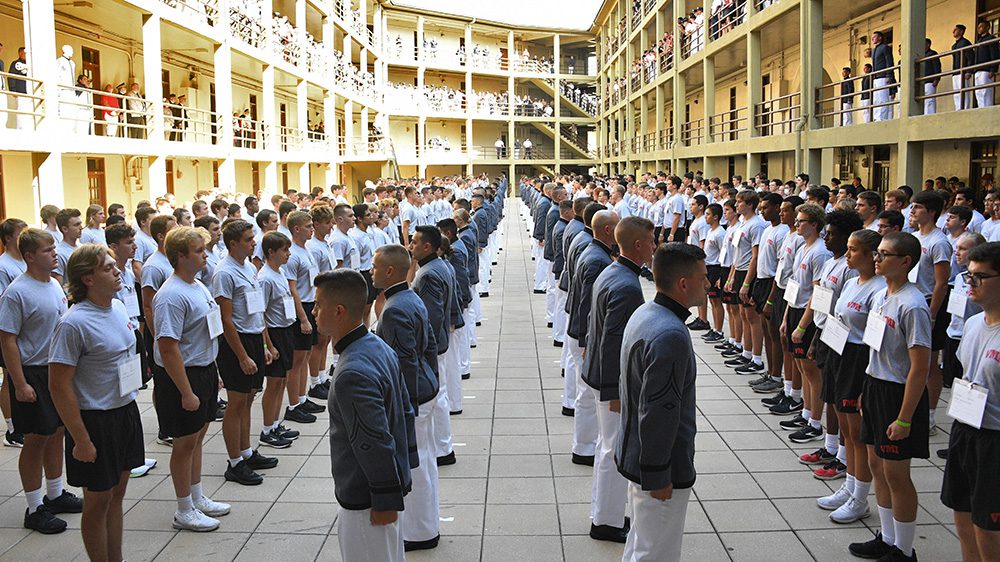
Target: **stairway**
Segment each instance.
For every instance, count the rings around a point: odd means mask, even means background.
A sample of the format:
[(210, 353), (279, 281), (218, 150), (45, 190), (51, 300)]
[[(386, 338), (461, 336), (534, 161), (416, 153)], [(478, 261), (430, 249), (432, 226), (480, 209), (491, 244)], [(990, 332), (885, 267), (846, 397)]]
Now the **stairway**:
[[(584, 110), (571, 99), (564, 95), (559, 92), (560, 104), (569, 108), (574, 113), (573, 117), (582, 117), (590, 119), (595, 119), (595, 117)], [(541, 90), (541, 91), (554, 98), (556, 94), (554, 87), (546, 79), (534, 77), (527, 80)]]
[[(565, 133), (561, 132), (559, 134), (561, 143), (569, 148), (582, 159), (594, 159), (597, 157), (585, 148), (580, 146)], [(545, 123), (533, 121), (529, 123), (534, 126), (548, 137), (554, 141), (557, 134), (556, 130), (552, 127)]]

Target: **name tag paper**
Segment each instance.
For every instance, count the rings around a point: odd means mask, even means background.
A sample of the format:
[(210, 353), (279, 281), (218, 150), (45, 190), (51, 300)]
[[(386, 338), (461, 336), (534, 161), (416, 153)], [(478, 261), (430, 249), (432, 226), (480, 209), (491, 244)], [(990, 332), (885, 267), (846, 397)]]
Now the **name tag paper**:
[(795, 304), (800, 287), (798, 282), (794, 280), (788, 280), (784, 294), (785, 301), (791, 305)]
[(319, 268), (315, 265), (311, 265), (309, 268), (309, 276), (310, 284), (314, 284), (315, 279), (319, 274)]
[(263, 292), (259, 289), (255, 290), (249, 290), (245, 292), (247, 311), (250, 314), (255, 314), (264, 312), (265, 308), (265, 302)]
[(127, 313), (130, 318), (137, 318), (140, 314), (140, 310), (137, 293), (133, 290), (127, 290), (124, 302)]
[(733, 240), (732, 244), (734, 248), (738, 248), (741, 240), (743, 236), (743, 232), (741, 231), (736, 231), (738, 232), (734, 233)]
[(138, 390), (142, 384), (142, 380), (141, 359), (139, 355), (133, 355), (127, 360), (118, 366), (119, 390), (121, 398)]
[(728, 246), (727, 244), (723, 244), (721, 249), (720, 252), (720, 256), (719, 258), (721, 263), (725, 262), (728, 251)]
[(952, 290), (950, 293), (947, 308), (947, 312), (958, 317), (964, 318), (965, 316), (968, 296), (961, 291)]
[(355, 270), (359, 270), (360, 266), (360, 261), (359, 252), (353, 249), (350, 254), (350, 267)]
[(215, 339), (223, 333), (223, 326), (221, 318), (221, 310), (217, 307), (211, 308), (206, 317), (210, 338)]
[(919, 263), (911, 269), (908, 275), (908, 281), (912, 283), (917, 283), (918, 275), (920, 267)]
[(833, 308), (833, 290), (822, 286), (815, 286), (813, 293), (810, 308), (816, 312), (828, 315)]
[(285, 316), (287, 320), (295, 320), (297, 317), (294, 300), (293, 296), (284, 296), (282, 300), (284, 311)]
[(980, 429), (988, 395), (988, 390), (963, 379), (955, 379), (953, 383), (951, 400), (949, 404), (948, 414), (955, 419), (974, 428)]
[(868, 316), (865, 330), (863, 338), (864, 343), (877, 352), (880, 351), (886, 325), (885, 321), (880, 312), (871, 311)]
[(828, 346), (839, 355), (842, 355), (849, 335), (849, 328), (836, 317), (829, 316), (823, 329), (820, 340)]

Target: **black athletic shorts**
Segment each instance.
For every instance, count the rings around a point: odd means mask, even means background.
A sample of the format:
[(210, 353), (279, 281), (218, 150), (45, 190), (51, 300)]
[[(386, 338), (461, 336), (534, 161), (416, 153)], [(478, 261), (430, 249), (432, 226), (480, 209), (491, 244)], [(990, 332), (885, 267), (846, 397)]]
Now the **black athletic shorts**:
[(770, 295), (774, 282), (774, 278), (758, 278), (751, 282), (750, 295), (753, 306), (758, 314), (762, 312)]
[(775, 297), (773, 301), (772, 314), (770, 320), (771, 325), (773, 326), (775, 330), (779, 330), (784, 316), (787, 304), (784, 298), (784, 289), (778, 287)]
[(805, 332), (801, 343), (794, 343), (793, 336), (806, 310), (792, 307), (787, 307), (787, 320), (786, 329), (788, 344), (788, 349), (796, 359), (806, 359), (808, 351), (811, 345), (813, 339), (816, 335), (816, 327), (814, 323), (810, 322)]
[[(932, 351), (938, 351), (944, 349), (949, 338), (946, 331), (951, 319), (950, 315), (947, 311), (947, 305), (951, 288), (948, 287), (941, 305), (934, 320), (932, 327)], [(928, 307), (931, 299), (927, 299)]]
[(905, 385), (875, 378), (869, 375), (865, 381), (862, 393), (862, 417), (861, 438), (864, 443), (873, 446), (877, 457), (888, 460), (903, 460), (915, 458), (929, 459), (929, 410), (927, 389), (923, 389), (921, 397), (913, 414), (909, 436), (899, 441), (890, 441), (886, 433), (889, 426), (897, 420), (905, 391)]
[(146, 348), (142, 334), (139, 330), (135, 330), (136, 342), (137, 342), (136, 351), (140, 358), (142, 381), (144, 385), (152, 379), (152, 373), (150, 369), (150, 358), (146, 353)]
[(193, 411), (185, 410), (181, 404), (181, 394), (164, 368), (154, 364), (154, 383), (156, 390), (153, 394), (159, 429), (166, 435), (173, 437), (182, 437), (198, 433), (206, 424), (215, 420), (215, 415), (218, 404), (218, 373), (215, 363), (203, 367), (185, 366), (187, 377), (193, 392), (200, 399), (199, 407)]
[(219, 338), (219, 350), (216, 362), (220, 376), (227, 391), (246, 393), (251, 393), (262, 389), (266, 360), (264, 350), (264, 340), (262, 334), (248, 334), (238, 333), (239, 338), (247, 354), (257, 366), (257, 372), (252, 375), (246, 375), (240, 366), (239, 359), (224, 337)]
[(117, 485), (122, 475), (143, 464), (145, 459), (143, 432), (139, 410), (134, 401), (124, 406), (109, 410), (82, 410), (80, 414), (85, 427), (97, 451), (97, 456), (94, 462), (80, 462), (73, 457), (75, 442), (68, 431), (65, 436), (65, 457), (67, 482), (71, 485), (87, 489), (93, 492), (107, 491)]
[[(817, 327), (816, 333), (812, 341), (810, 349), (810, 354), (815, 362), (822, 372), (831, 354), (837, 356), (830, 347), (821, 341), (822, 329)], [(827, 403), (833, 403), (828, 401), (824, 400)], [(831, 387), (831, 396), (832, 394), (832, 385)], [(822, 390), (820, 394), (824, 394)]]
[(10, 389), (11, 413), (14, 425), (18, 432), (25, 434), (48, 435), (54, 434), (63, 424), (54, 405), (48, 386), (49, 375), (47, 366), (23, 366), (22, 371), (28, 385), (32, 387), (36, 395), (36, 402), (22, 402), (18, 400), (16, 390), (12, 385)]
[(708, 298), (721, 298), (723, 294), (722, 287), (722, 266), (717, 264), (715, 265), (707, 265), (707, 274), (710, 285), (708, 293)]
[[(823, 374), (830, 373), (835, 380), (833, 399), (832, 403), (838, 412), (858, 414), (858, 400), (861, 395), (864, 383), (867, 377), (866, 371), (870, 357), (870, 348), (864, 344), (855, 344), (847, 342), (841, 356), (831, 350), (827, 364), (828, 368)], [(835, 363), (835, 368), (829, 368)], [(834, 357), (838, 358), (835, 360), (829, 359)]]
[(293, 325), (282, 328), (268, 328), (268, 334), (272, 343), (277, 350), (279, 355), (272, 363), (266, 366), (264, 372), (266, 377), (284, 378), (292, 366), (293, 359), (295, 335)]
[(371, 272), (371, 270), (363, 270), (359, 272), (364, 278), (366, 282), (368, 289), (367, 304), (373, 304), (381, 290), (374, 287)]
[(950, 388), (954, 379), (963, 377), (963, 367), (957, 357), (957, 349), (961, 340), (948, 337), (947, 336), (942, 354), (942, 360), (943, 366), (942, 373), (944, 386)]
[(958, 512), (970, 512), (972, 521), (975, 526), (990, 531), (1000, 531), (1000, 481), (994, 472), (1000, 464), (1000, 430), (976, 429), (963, 423), (956, 421), (952, 425), (949, 442), (948, 453), (940, 499), (944, 505)]
[[(738, 296), (748, 272), (744, 271), (736, 270), (733, 276), (732, 288), (733, 292), (723, 291), (723, 303), (731, 305), (738, 305), (743, 304)], [(729, 270), (727, 268), (727, 276), (722, 279), (721, 283), (724, 290), (727, 283)]]
[(300, 319), (293, 323), (294, 347), (295, 351), (308, 351), (319, 342), (316, 320), (313, 314), (314, 302), (302, 302), (302, 306), (305, 312), (307, 319), (312, 327), (312, 334), (302, 334), (300, 327)]

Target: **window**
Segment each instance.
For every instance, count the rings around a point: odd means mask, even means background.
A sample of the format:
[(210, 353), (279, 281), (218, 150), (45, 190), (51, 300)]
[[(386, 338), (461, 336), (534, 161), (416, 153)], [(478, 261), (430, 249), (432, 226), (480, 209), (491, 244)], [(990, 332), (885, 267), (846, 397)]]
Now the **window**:
[[(101, 83), (100, 60), (100, 52), (95, 49), (84, 47), (81, 50), (82, 67), (80, 72), (87, 76), (91, 81), (91, 88), (98, 91), (103, 90), (103, 84)], [(98, 135), (104, 135), (104, 130), (102, 112), (95, 108), (93, 117), (95, 126), (95, 133)], [(93, 97), (95, 102), (100, 102), (96, 93)]]
[(872, 159), (873, 163), (872, 189), (881, 193), (885, 193), (890, 189), (889, 185), (890, 167), (890, 150), (888, 145), (878, 145), (873, 148), (873, 155)]
[(281, 172), (282, 192), (287, 193), (289, 188), (288, 165), (287, 163), (281, 163)]
[(175, 194), (174, 175), (174, 160), (167, 160), (165, 164), (166, 172), (166, 190), (168, 194)]
[[(968, 185), (980, 190), (980, 181), (983, 175), (990, 174), (995, 178), (996, 177), (997, 157), (997, 142), (973, 142), (971, 145), (971, 152), (970, 171)], [(980, 196), (985, 195), (980, 192)]]
[(766, 177), (770, 177), (768, 171), (768, 155), (769, 154), (765, 153), (760, 155), (760, 168), (759, 172)]
[(171, 92), (170, 83), (170, 74), (168, 70), (161, 70), (161, 82), (162, 98), (167, 98)]
[(218, 188), (219, 186), (219, 161), (212, 161), (213, 183), (213, 187)]
[(87, 168), (89, 199), (89, 203), (99, 205), (106, 208), (107, 202), (105, 168), (105, 163), (104, 158), (87, 158), (86, 164)]
[(255, 193), (260, 189), (260, 170), (258, 162), (251, 162), (251, 184), (253, 188)]
[(727, 178), (731, 178), (735, 176), (736, 168), (735, 157), (731, 156), (728, 159), (728, 164), (727, 168), (728, 172)]

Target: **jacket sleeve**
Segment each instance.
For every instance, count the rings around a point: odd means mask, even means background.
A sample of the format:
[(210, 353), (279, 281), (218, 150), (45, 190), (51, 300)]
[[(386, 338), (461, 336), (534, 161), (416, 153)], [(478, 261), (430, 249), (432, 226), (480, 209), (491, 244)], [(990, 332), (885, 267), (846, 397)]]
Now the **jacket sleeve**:
[(407, 388), (410, 392), (410, 398), (415, 404), (417, 399), (417, 378), (419, 369), (417, 332), (410, 317), (400, 309), (395, 307), (386, 307), (383, 311), (378, 327), (378, 334), (396, 354), (403, 379)]
[(390, 431), (388, 417), (380, 389), (370, 377), (351, 371), (340, 372), (336, 379), (333, 397), (338, 402), (349, 437), (349, 443), (355, 458), (368, 483), (373, 511), (400, 511), (404, 510), (402, 482), (396, 468), (395, 456), (396, 444)]
[[(437, 327), (446, 325), (444, 315), (447, 304), (445, 301), (448, 292), (442, 280), (433, 275), (428, 275), (418, 292), (427, 310), (432, 329), (432, 333), (436, 336), (439, 332)], [(436, 345), (435, 348), (441, 347)]]
[[(619, 399), (620, 358), (624, 336), (624, 332), (629, 320), (636, 309), (645, 302), (641, 290), (635, 290), (634, 286), (623, 290), (614, 292), (609, 296), (603, 329), (601, 360), (602, 383), (599, 392), (602, 401)], [(605, 377), (604, 372), (613, 375), (618, 373), (619, 377)]]
[(679, 352), (688, 346), (677, 333), (668, 333), (647, 343), (644, 353), (644, 370), (638, 403), (639, 467), (643, 491), (650, 491), (660, 489), (672, 483), (672, 454), (680, 423), (683, 376), (689, 358)]
[(539, 241), (544, 240), (545, 232), (545, 226), (548, 208), (547, 206), (539, 205), (536, 209), (536, 214), (534, 218), (534, 227), (532, 235), (534, 239)]

